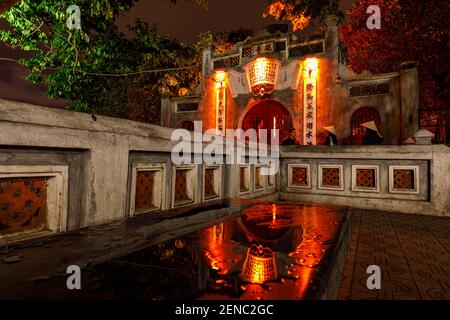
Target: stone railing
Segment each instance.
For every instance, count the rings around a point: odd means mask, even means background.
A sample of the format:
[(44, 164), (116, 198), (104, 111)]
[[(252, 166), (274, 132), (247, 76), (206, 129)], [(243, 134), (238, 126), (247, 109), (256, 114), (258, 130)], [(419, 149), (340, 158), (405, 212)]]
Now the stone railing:
[(345, 205), (357, 208), (382, 210), (421, 214), (450, 215), (450, 148), (444, 145), (403, 145), (401, 146), (344, 146), (322, 147), (283, 147), (281, 151), (282, 164), (281, 169), (281, 198), (285, 200), (291, 200)]
[[(170, 153), (175, 143), (171, 141), (173, 129), (130, 121), (37, 106), (0, 99), (0, 199), (3, 216), (0, 225), (0, 243), (13, 238), (43, 233), (67, 231), (150, 212), (197, 206), (228, 198), (270, 197), (276, 199), (340, 204), (354, 207), (425, 214), (449, 215), (450, 181), (449, 177), (450, 149), (444, 146), (316, 147), (282, 147), (280, 172), (272, 176), (263, 176), (264, 164), (205, 164), (201, 162), (173, 164)], [(201, 154), (205, 144), (199, 148), (193, 147), (193, 156)], [(230, 150), (224, 149), (220, 157), (225, 158)]]

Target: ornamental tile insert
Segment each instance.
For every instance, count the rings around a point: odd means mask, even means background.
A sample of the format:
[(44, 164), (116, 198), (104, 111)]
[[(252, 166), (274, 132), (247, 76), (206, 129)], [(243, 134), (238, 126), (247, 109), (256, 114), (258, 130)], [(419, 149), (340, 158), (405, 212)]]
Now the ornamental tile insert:
[(409, 190), (414, 190), (415, 188), (415, 174), (414, 170), (402, 169), (394, 169), (393, 172), (394, 189)]
[(340, 187), (340, 168), (322, 168), (322, 186), (329, 187)]
[(141, 210), (150, 209), (155, 207), (153, 200), (153, 196), (155, 177), (155, 172), (147, 171), (137, 171), (136, 182), (135, 205), (135, 210)]
[(229, 57), (218, 59), (213, 61), (213, 67), (214, 69), (223, 68), (231, 68), (239, 65), (240, 63), (240, 56), (238, 55), (236, 56)]
[(181, 202), (188, 201), (192, 200), (189, 196), (187, 192), (187, 169), (178, 169), (180, 170), (176, 170), (175, 185), (175, 202)]
[(319, 43), (315, 43), (307, 45), (303, 45), (289, 48), (289, 58), (296, 58), (305, 56), (313, 54), (319, 54), (324, 52), (324, 46), (323, 42), (317, 42)]
[(307, 168), (297, 167), (293, 167), (292, 170), (292, 179), (291, 183), (292, 185), (303, 186), (307, 186), (308, 184)]
[(217, 196), (217, 194), (214, 187), (214, 177), (215, 169), (211, 168), (207, 169), (205, 169), (205, 193), (205, 198), (212, 198)]
[(247, 179), (247, 168), (245, 167), (241, 167), (240, 170), (240, 191), (242, 192), (249, 191)]
[(349, 95), (350, 97), (365, 96), (376, 95), (385, 94), (389, 94), (389, 84), (387, 83), (379, 83), (377, 84), (367, 84), (356, 86), (354, 86), (350, 87)]
[(259, 189), (263, 187), (262, 183), (261, 174), (261, 168), (259, 167), (255, 167), (255, 188), (259, 188)]
[(375, 169), (356, 169), (356, 187), (361, 188), (372, 188), (370, 189), (376, 188), (376, 173)]
[(0, 179), (0, 235), (10, 234), (29, 230), (45, 228), (47, 225), (47, 205), (46, 201), (47, 195), (47, 178), (43, 177), (37, 178), (4, 178)]

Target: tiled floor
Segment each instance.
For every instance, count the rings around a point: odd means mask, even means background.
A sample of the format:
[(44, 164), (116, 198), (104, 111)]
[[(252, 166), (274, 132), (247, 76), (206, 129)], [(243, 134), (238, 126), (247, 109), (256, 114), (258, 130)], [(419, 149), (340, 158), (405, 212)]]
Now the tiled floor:
[[(375, 211), (363, 211), (355, 210), (352, 219), (352, 237), (344, 273), (344, 277), (338, 299), (420, 299), (424, 300), (435, 299), (450, 299), (450, 218), (424, 216)], [(366, 272), (368, 265), (378, 265), (381, 270), (381, 290), (368, 290), (366, 283), (369, 276)]]

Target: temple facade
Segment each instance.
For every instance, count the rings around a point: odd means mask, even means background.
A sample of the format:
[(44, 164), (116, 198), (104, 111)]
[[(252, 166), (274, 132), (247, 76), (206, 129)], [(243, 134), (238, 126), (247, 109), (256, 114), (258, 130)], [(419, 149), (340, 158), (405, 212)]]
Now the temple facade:
[(279, 129), (281, 142), (291, 132), (299, 143), (305, 145), (323, 145), (328, 135), (326, 128), (332, 127), (339, 144), (362, 144), (367, 128), (360, 124), (373, 121), (384, 140), (383, 144), (401, 144), (418, 130), (418, 78), (414, 63), (404, 63), (401, 71), (383, 74), (355, 74), (347, 67), (344, 49), (339, 39), (336, 19), (330, 18), (326, 20), (324, 33), (307, 39), (299, 39), (293, 34), (288, 32), (286, 25), (271, 25), (236, 45), (233, 49), (217, 55), (210, 47), (203, 51), (203, 82), (197, 95), (162, 99), (161, 126), (193, 130), (193, 121), (203, 121), (202, 131), (213, 128), (225, 135), (228, 129)]

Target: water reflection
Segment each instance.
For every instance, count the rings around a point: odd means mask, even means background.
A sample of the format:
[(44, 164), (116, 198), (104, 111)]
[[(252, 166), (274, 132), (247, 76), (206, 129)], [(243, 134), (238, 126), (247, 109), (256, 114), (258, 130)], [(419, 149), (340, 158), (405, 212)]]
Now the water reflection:
[(341, 229), (346, 218), (346, 209), (322, 205), (309, 205), (294, 203), (246, 200), (243, 210), (234, 217), (221, 221), (211, 227), (159, 244), (110, 262), (101, 268), (95, 268), (96, 278), (106, 279), (101, 289), (113, 294), (115, 298), (167, 299), (302, 299), (317, 298), (324, 287), (330, 285), (329, 271), (334, 266), (332, 257), (336, 252), (336, 245), (341, 235)]
[(214, 293), (206, 293), (202, 298), (223, 298), (224, 287), (233, 287), (239, 299), (289, 299), (304, 298), (312, 294), (317, 286), (315, 276), (320, 269), (326, 255), (335, 242), (339, 227), (344, 217), (342, 208), (316, 205), (303, 205), (288, 203), (258, 203), (242, 211), (241, 215), (232, 221), (226, 221), (200, 232), (200, 248), (209, 266), (215, 273), (209, 276), (215, 279), (213, 289)]

